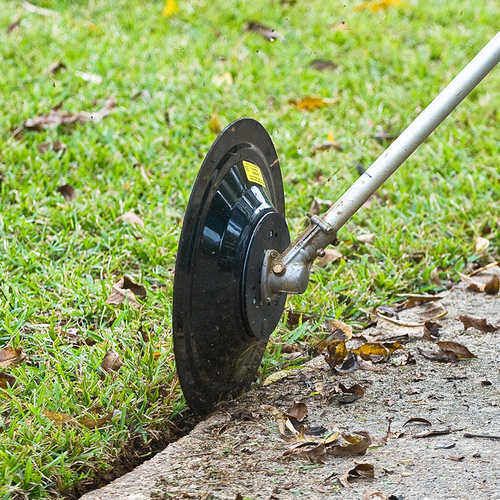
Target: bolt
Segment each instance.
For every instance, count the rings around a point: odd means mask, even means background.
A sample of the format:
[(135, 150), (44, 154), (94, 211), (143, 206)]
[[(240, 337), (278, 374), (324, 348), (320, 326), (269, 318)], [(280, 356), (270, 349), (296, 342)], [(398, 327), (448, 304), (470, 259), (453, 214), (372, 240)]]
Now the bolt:
[(281, 275), (285, 272), (286, 268), (284, 264), (280, 262), (277, 262), (273, 264), (272, 269), (273, 273), (277, 275)]
[(321, 258), (325, 256), (325, 250), (323, 249), (319, 249), (316, 251), (316, 255)]

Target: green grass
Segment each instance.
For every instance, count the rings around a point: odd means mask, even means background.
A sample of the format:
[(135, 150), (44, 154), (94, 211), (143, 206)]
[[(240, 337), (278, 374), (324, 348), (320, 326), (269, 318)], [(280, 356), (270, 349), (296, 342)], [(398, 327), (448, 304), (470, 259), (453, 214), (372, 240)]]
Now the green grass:
[[(54, 18), (26, 12), (20, 2), (1, 0), (0, 151), (0, 344), (23, 348), (26, 361), (6, 370), (17, 379), (12, 387), (0, 390), (0, 497), (28, 495), (35, 498), (54, 495), (101, 473), (133, 442), (138, 452), (147, 451), (149, 442), (163, 433), (185, 405), (176, 382), (171, 342), (171, 302), (173, 269), (181, 219), (197, 169), (214, 136), (207, 124), (213, 112), (225, 123), (242, 116), (256, 117), (269, 129), (278, 150), (284, 174), (289, 224), (295, 234), (302, 226), (313, 197), (335, 199), (356, 177), (355, 163), (369, 164), (383, 149), (372, 137), (377, 126), (399, 132), (493, 34), (499, 10), (497, 1), (407, 1), (404, 6), (377, 13), (353, 10), (357, 2), (313, 0), (286, 6), (277, 0), (233, 1), (180, 0), (180, 13), (169, 19), (161, 18), (162, 3), (128, 0), (91, 2), (46, 0), (38, 3), (58, 12)], [(385, 187), (369, 209), (362, 210), (339, 235), (345, 259), (315, 272), (307, 292), (290, 300), (290, 307), (322, 317), (333, 316), (360, 322), (366, 310), (402, 292), (435, 289), (429, 275), (437, 267), (443, 280), (454, 279), (470, 265), (489, 260), (474, 254), (474, 239), (481, 234), (491, 240), (490, 257), (495, 252), (498, 190), (498, 144), (495, 140), (499, 71), (484, 82)], [(117, 99), (116, 111), (101, 122), (79, 125), (71, 131), (28, 132), (19, 140), (10, 131), (28, 118), (45, 113), (59, 102), (69, 111), (93, 110), (110, 95)], [(112, 285), (125, 273), (146, 286), (148, 294), (142, 309), (105, 304)], [(287, 102), (304, 95), (339, 96), (339, 103), (306, 114)], [(43, 415), (50, 410), (76, 417), (110, 417), (100, 429), (90, 429), (75, 422), (56, 424)], [(243, 29), (247, 20), (257, 20), (276, 28), (285, 38), (273, 43)], [(314, 326), (303, 325), (291, 333), (281, 324), (275, 339), (299, 339), (322, 334)], [(105, 374), (99, 366), (108, 348), (117, 351), (125, 364), (117, 373)], [(324, 142), (330, 130), (344, 148), (311, 155), (314, 145)], [(280, 368), (284, 362), (276, 345), (269, 350), (262, 374)], [(57, 138), (67, 146), (66, 153), (38, 153), (37, 144)], [(146, 226), (140, 229), (115, 220), (130, 209), (142, 216)], [(315, 58), (333, 59), (338, 69), (319, 73), (308, 65)], [(77, 199), (66, 203), (56, 188), (66, 182), (76, 187)], [(75, 70), (101, 74), (102, 84), (90, 84), (75, 75)], [(218, 88), (212, 79), (230, 71), (235, 83)], [(61, 59), (68, 68), (53, 76), (46, 75), (49, 64)], [(366, 231), (377, 235), (372, 245), (357, 244), (356, 237)], [(75, 347), (63, 333), (75, 327), (82, 342)], [(6, 28), (18, 16), (22, 16), (21, 27), (7, 35)], [(331, 28), (345, 19), (348, 32)], [(146, 97), (131, 98), (137, 91), (147, 91)], [(314, 181), (321, 170), (326, 180)]]

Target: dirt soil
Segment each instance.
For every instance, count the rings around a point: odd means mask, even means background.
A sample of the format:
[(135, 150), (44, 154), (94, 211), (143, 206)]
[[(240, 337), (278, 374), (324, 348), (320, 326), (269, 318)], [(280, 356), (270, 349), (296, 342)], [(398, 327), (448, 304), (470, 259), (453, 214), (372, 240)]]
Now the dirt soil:
[[(447, 311), (447, 316), (438, 320), (442, 327), (440, 339), (458, 341), (478, 357), (452, 363), (432, 361), (423, 357), (417, 349), (434, 350), (433, 342), (421, 340), (422, 327), (405, 327), (382, 320), (362, 334), (378, 338), (408, 332), (411, 339), (404, 349), (413, 353), (416, 363), (395, 367), (399, 354), (387, 363), (374, 365), (381, 371), (363, 369), (344, 375), (335, 374), (320, 356), (279, 381), (264, 387), (257, 387), (236, 401), (226, 403), (182, 438), (136, 469), (103, 488), (85, 495), (83, 499), (238, 498), (340, 498), (347, 499), (500, 498), (499, 473), (500, 426), (497, 384), (498, 370), (497, 331), (486, 333), (474, 328), (464, 328), (457, 316), (464, 314), (486, 319), (494, 325), (500, 325), (500, 301), (498, 296), (466, 290), (466, 283), (462, 283), (446, 294), (439, 302)], [(285, 411), (298, 400), (307, 403), (309, 424), (351, 431), (367, 430), (375, 443), (364, 456), (350, 457), (327, 456), (323, 463), (313, 463), (304, 458), (282, 456), (291, 445), (281, 437), (272, 407)], [(331, 401), (317, 393), (321, 386), (326, 393), (340, 381), (347, 386), (357, 382), (366, 388), (366, 394), (355, 402), (340, 405), (334, 397)], [(338, 477), (357, 463), (373, 463), (375, 479), (357, 479), (348, 487), (342, 486)], [(448, 434), (418, 438), (414, 435), (431, 430), (449, 430)], [(403, 424), (413, 417), (426, 418), (433, 427), (416, 423)], [(405, 320), (415, 313), (415, 308), (402, 313), (399, 318)], [(490, 437), (467, 437), (467, 433), (485, 435)], [(388, 424), (391, 420), (391, 433), (387, 435)]]

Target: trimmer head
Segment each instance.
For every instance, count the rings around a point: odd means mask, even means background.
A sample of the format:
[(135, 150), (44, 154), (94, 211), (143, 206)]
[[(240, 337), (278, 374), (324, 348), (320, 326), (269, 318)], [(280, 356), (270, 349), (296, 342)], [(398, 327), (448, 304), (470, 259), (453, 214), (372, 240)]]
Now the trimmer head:
[(277, 155), (269, 135), (257, 121), (250, 119), (241, 119), (229, 125), (214, 142), (201, 167), (193, 188), (185, 215), (177, 256), (174, 285), (173, 320), (174, 348), (178, 375), (186, 399), (191, 408), (200, 411), (208, 411), (218, 401), (242, 391), (254, 381), (269, 336), (277, 325), (284, 308), (286, 294), (279, 294), (267, 302), (261, 298), (260, 284), (265, 250), (273, 249), (282, 252), (289, 245), (289, 234), (285, 218), (283, 184)]

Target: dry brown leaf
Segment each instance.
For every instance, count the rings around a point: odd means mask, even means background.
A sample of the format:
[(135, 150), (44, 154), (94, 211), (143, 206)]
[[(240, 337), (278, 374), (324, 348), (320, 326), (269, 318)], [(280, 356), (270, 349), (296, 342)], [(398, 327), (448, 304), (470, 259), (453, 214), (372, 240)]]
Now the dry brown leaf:
[(317, 215), (326, 210), (332, 205), (332, 202), (329, 200), (314, 198), (309, 209), (309, 213), (312, 215)]
[(374, 13), (387, 9), (391, 7), (397, 7), (402, 4), (402, 0), (369, 0), (363, 2), (355, 7), (354, 11), (359, 11), (368, 10)]
[(345, 373), (351, 373), (355, 371), (361, 367), (361, 363), (356, 355), (350, 352), (349, 352), (346, 357), (341, 364), (334, 367), (333, 368), (335, 372), (344, 374)]
[(450, 434), (451, 430), (450, 428), (443, 428), (441, 429), (432, 429), (428, 431), (417, 434), (412, 437), (416, 438), (422, 438), (438, 436)]
[(314, 155), (319, 152), (327, 151), (333, 149), (337, 150), (338, 151), (343, 151), (343, 149), (341, 145), (336, 141), (333, 135), (334, 134), (329, 134), (329, 136), (326, 142), (319, 144), (315, 145), (312, 149), (312, 154)]
[(375, 234), (371, 233), (365, 233), (360, 235), (359, 235), (356, 237), (357, 241), (362, 242), (360, 243), (370, 244), (374, 241), (376, 237)]
[(423, 425), (432, 426), (432, 423), (428, 420), (424, 418), (420, 417), (412, 417), (406, 421), (402, 426), (403, 427), (404, 427), (409, 424), (413, 423), (414, 424), (418, 424)]
[[(389, 500), (389, 498), (387, 495), (380, 491), (365, 491), (362, 496), (362, 500)], [(391, 496), (391, 498), (398, 498), (395, 496)]]
[(15, 381), (15, 377), (11, 375), (4, 372), (0, 372), (0, 388), (1, 388), (5, 389), (14, 385)]
[(332, 70), (336, 69), (338, 66), (337, 64), (330, 60), (324, 59), (315, 59), (311, 61), (309, 65), (314, 69), (319, 71)]
[(67, 414), (49, 410), (43, 410), (42, 412), (45, 417), (57, 424), (60, 425), (76, 421), (73, 417)]
[(487, 294), (492, 295), (497, 295), (500, 289), (500, 277), (496, 274), (494, 274), (486, 283), (484, 286), (484, 290)]
[(267, 377), (264, 380), (262, 384), (263, 386), (267, 386), (277, 382), (285, 378), (289, 375), (290, 375), (292, 371), (290, 370), (281, 370), (271, 374)]
[(457, 357), (457, 359), (466, 359), (477, 358), (473, 353), (471, 353), (469, 349), (463, 345), (457, 342), (451, 341), (438, 341), (437, 344), (440, 350), (446, 353), (451, 353)]
[(437, 340), (440, 336), (441, 334), (440, 332), (442, 327), (443, 326), (438, 323), (430, 321), (426, 321), (424, 324), (423, 329), (423, 339), (433, 341)]
[(13, 365), (21, 363), (26, 357), (23, 351), (19, 348), (15, 348), (8, 346), (0, 349), (0, 368), (6, 368)]
[(378, 362), (387, 361), (392, 353), (396, 350), (404, 348), (399, 342), (388, 342), (384, 343), (372, 342), (367, 342), (352, 350), (353, 353), (359, 356), (366, 361)]
[(209, 130), (216, 134), (218, 134), (222, 129), (222, 125), (219, 116), (215, 113), (213, 113), (210, 118), (208, 124)]
[(47, 72), (52, 75), (53, 75), (67, 68), (65, 63), (59, 60), (52, 63), (48, 68)]
[(287, 411), (285, 414), (288, 418), (292, 418), (300, 422), (301, 422), (307, 417), (308, 413), (307, 405), (302, 402), (295, 402)]
[(475, 253), (477, 254), (481, 254), (485, 252), (488, 248), (490, 243), (490, 241), (484, 237), (478, 236), (475, 241)]
[(460, 315), (457, 319), (463, 323), (464, 329), (474, 328), (482, 332), (487, 333), (495, 332), (499, 327), (499, 325), (494, 325), (489, 322), (486, 318), (481, 318), (475, 317), (468, 315)]
[(335, 396), (335, 400), (340, 404), (349, 404), (359, 399), (364, 396), (365, 390), (363, 386), (357, 383), (349, 387), (346, 386), (340, 382), (338, 386), (341, 392)]
[(284, 453), (283, 457), (292, 457), (305, 458), (314, 463), (323, 463), (326, 453), (325, 445), (321, 443), (313, 442), (307, 442), (298, 443)]
[(64, 111), (57, 107), (51, 110), (47, 115), (43, 115), (28, 119), (23, 124), (23, 128), (27, 130), (38, 131), (49, 129), (56, 128), (62, 125), (67, 126), (89, 122), (98, 122), (110, 114), (116, 105), (114, 98), (109, 98), (101, 109), (95, 112), (81, 112), (73, 113)]
[(291, 329), (295, 329), (298, 325), (309, 321), (317, 319), (313, 316), (309, 314), (289, 309), (286, 312), (286, 324), (287, 328)]
[(364, 431), (356, 431), (351, 434), (346, 433), (342, 433), (334, 442), (327, 444), (327, 453), (336, 456), (340, 457), (360, 455), (364, 455), (366, 452), (372, 441), (368, 432)]
[(112, 413), (110, 413), (102, 417), (98, 417), (91, 415), (78, 417), (78, 423), (90, 429), (96, 429), (101, 428), (110, 421), (112, 417)]
[(343, 362), (348, 354), (348, 351), (346, 346), (345, 341), (332, 340), (325, 343), (320, 346), (324, 349), (323, 355), (326, 361), (332, 369), (335, 368)]
[(348, 325), (340, 320), (334, 319), (329, 319), (326, 323), (327, 328), (331, 333), (331, 338), (329, 335), (329, 338), (341, 340), (348, 340), (352, 338), (352, 328)]
[(57, 139), (56, 141), (51, 142), (49, 141), (38, 144), (37, 148), (40, 153), (44, 153), (48, 151), (60, 152), (64, 152), (66, 149), (66, 145)]
[(328, 248), (324, 249), (324, 255), (321, 255), (323, 256), (317, 258), (316, 262), (318, 266), (323, 267), (327, 266), (327, 265), (340, 259), (343, 257), (343, 254), (338, 250), (334, 248)]
[(276, 30), (256, 21), (249, 21), (246, 26), (246, 31), (256, 33), (260, 35), (268, 41), (273, 42), (281, 38), (281, 36)]
[(117, 221), (139, 226), (144, 228), (144, 223), (140, 216), (139, 216), (135, 213), (132, 211), (128, 211), (123, 214), (117, 218)]
[(6, 32), (9, 34), (19, 28), (21, 23), (22, 19), (23, 18), (19, 17), (11, 23), (7, 28)]
[(118, 353), (110, 349), (105, 355), (102, 361), (101, 366), (103, 370), (109, 373), (119, 370), (123, 363)]
[(353, 467), (349, 468), (345, 473), (340, 476), (338, 480), (344, 487), (349, 488), (351, 487), (351, 483), (357, 480), (362, 479), (374, 479), (374, 466), (369, 463), (358, 463)]
[(75, 199), (76, 197), (76, 192), (74, 188), (69, 184), (65, 184), (63, 185), (62, 185), (57, 188), (57, 192), (58, 192), (63, 196), (66, 201), (71, 201)]
[(299, 99), (290, 99), (289, 102), (291, 104), (301, 111), (311, 111), (327, 106), (332, 105), (338, 102), (338, 98), (325, 98), (314, 96), (306, 96)]
[(139, 304), (135, 297), (146, 298), (146, 290), (144, 286), (136, 283), (127, 276), (125, 276), (113, 286), (112, 291), (106, 302), (107, 304), (118, 305), (126, 301), (128, 301), (133, 307), (139, 307)]

